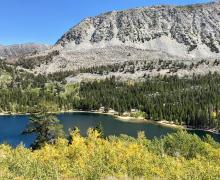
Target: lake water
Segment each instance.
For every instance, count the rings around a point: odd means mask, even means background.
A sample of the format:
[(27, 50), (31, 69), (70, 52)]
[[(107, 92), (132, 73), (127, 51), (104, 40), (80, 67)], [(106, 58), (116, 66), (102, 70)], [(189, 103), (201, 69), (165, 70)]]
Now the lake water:
[[(114, 117), (107, 115), (88, 113), (65, 113), (58, 115), (64, 127), (65, 132), (68, 132), (68, 129), (71, 128), (78, 127), (81, 131), (81, 135), (86, 135), (87, 129), (90, 127), (96, 127), (97, 123), (101, 122), (104, 129), (105, 136), (111, 135), (115, 135), (126, 134), (130, 136), (136, 137), (139, 130), (140, 131), (144, 131), (147, 137), (151, 139), (155, 137), (160, 137), (166, 135), (167, 133), (171, 133), (176, 131), (175, 129), (156, 124), (152, 123), (136, 123), (119, 121)], [(21, 133), (25, 128), (28, 123), (28, 116), (22, 115), (17, 116), (0, 116), (0, 143), (6, 142), (12, 146), (16, 146), (23, 142), (27, 148), (34, 140), (35, 136), (33, 135), (21, 135)], [(208, 133), (202, 131), (190, 131), (191, 133), (195, 133), (201, 137)], [(220, 135), (210, 133), (215, 140), (220, 142)]]

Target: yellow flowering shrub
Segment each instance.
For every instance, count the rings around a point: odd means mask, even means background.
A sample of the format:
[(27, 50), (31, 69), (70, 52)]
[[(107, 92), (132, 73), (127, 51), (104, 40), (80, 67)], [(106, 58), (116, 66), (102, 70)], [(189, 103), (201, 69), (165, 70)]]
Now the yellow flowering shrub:
[[(148, 140), (143, 133), (139, 133), (138, 138), (134, 138), (123, 136), (116, 137), (100, 138), (99, 133), (89, 128), (87, 137), (82, 137), (78, 131), (71, 133), (72, 139), (70, 143), (65, 139), (58, 139), (55, 145), (46, 145), (41, 149), (33, 151), (22, 146), (22, 145), (14, 149), (7, 145), (0, 145), (0, 179), (45, 179), (45, 180), (81, 178), (86, 179), (103, 179), (107, 177), (122, 177), (153, 179), (186, 179), (214, 179), (212, 180), (220, 179), (220, 146), (216, 145), (214, 146), (196, 138), (196, 149), (202, 150), (202, 153), (196, 151), (191, 158), (188, 153), (183, 153), (184, 149), (188, 150), (188, 147), (179, 147), (175, 149), (174, 143), (171, 144), (173, 149), (166, 147), (171, 143), (170, 140), (180, 143), (184, 136), (190, 141), (196, 137), (185, 132), (178, 133), (158, 140)], [(191, 146), (193, 142), (185, 142)]]

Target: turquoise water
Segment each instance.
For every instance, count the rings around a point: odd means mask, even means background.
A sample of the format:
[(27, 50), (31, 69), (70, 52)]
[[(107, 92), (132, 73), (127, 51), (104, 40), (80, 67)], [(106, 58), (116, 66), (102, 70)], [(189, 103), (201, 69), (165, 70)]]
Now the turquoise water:
[[(99, 114), (85, 113), (65, 113), (58, 115), (64, 127), (65, 132), (68, 132), (68, 129), (71, 128), (78, 127), (81, 131), (81, 135), (86, 135), (87, 129), (90, 127), (95, 127), (97, 123), (101, 122), (104, 128), (104, 132), (106, 136), (111, 135), (115, 135), (126, 134), (130, 136), (136, 137), (139, 130), (140, 131), (144, 131), (147, 137), (151, 139), (155, 137), (160, 137), (166, 135), (167, 133), (171, 133), (176, 131), (175, 129), (156, 124), (152, 123), (135, 123), (119, 121), (114, 117), (106, 115)], [(25, 128), (28, 123), (28, 116), (22, 115), (17, 116), (0, 116), (0, 143), (6, 142), (13, 146), (18, 146), (21, 142), (28, 147), (34, 141), (35, 137), (34, 135), (21, 135), (21, 133)], [(204, 136), (208, 132), (200, 131), (190, 131), (191, 133), (195, 133), (201, 137)], [(212, 134), (213, 133), (208, 133), (212, 135), (214, 139), (220, 142), (220, 135)]]

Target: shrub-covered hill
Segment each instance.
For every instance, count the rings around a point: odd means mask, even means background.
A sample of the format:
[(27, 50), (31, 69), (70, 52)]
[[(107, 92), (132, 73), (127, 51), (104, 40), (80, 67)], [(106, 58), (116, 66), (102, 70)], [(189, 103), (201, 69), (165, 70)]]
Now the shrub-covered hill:
[(209, 137), (203, 140), (199, 139), (197, 136), (188, 134), (182, 131), (166, 136), (161, 139), (149, 140), (145, 137), (143, 133), (140, 133), (137, 139), (123, 135), (119, 137), (109, 137), (105, 139), (99, 137), (97, 131), (88, 130), (88, 137), (81, 137), (77, 130), (72, 135), (72, 140), (70, 144), (66, 139), (59, 139), (55, 145), (46, 145), (42, 148), (34, 151), (24, 148), (22, 145), (14, 149), (7, 145), (0, 145), (0, 179), (63, 179), (73, 179), (77, 178), (88, 179), (103, 179), (113, 177), (129, 178), (140, 177), (147, 179), (211, 179), (215, 180), (220, 179), (220, 145), (214, 141)]

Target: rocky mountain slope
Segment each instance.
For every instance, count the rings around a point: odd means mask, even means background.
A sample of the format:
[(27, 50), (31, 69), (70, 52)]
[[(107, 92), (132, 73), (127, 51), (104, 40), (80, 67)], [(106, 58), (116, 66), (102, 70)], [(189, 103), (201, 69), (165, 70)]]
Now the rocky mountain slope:
[[(72, 28), (62, 36), (51, 50), (41, 53), (41, 56), (46, 56), (50, 53), (56, 51), (56, 55), (51, 58), (49, 62), (34, 67), (35, 71), (42, 73), (49, 73), (59, 71), (72, 70), (82, 68), (88, 68), (96, 66), (104, 66), (116, 64), (123, 64), (127, 62), (134, 61), (142, 62), (147, 60), (149, 62), (155, 62), (161, 59), (164, 60), (180, 61), (189, 63), (193, 62), (197, 63), (204, 59), (212, 61), (208, 67), (210, 69), (215, 60), (220, 58), (220, 3), (209, 3), (207, 4), (200, 4), (185, 6), (162, 6), (146, 7), (120, 11), (114, 11), (103, 14), (96, 17), (91, 17), (84, 20)], [(31, 56), (32, 60), (37, 56)]]
[(0, 58), (3, 59), (9, 59), (9, 60), (25, 56), (32, 54), (34, 54), (38, 52), (44, 51), (49, 49), (51, 47), (48, 45), (42, 44), (28, 43), (26, 44), (18, 44), (6, 46), (0, 45)]
[(148, 50), (163, 51), (171, 55), (195, 57), (199, 55), (208, 56), (215, 56), (219, 54), (220, 36), (220, 3), (212, 3), (208, 4), (203, 4), (188, 6), (163, 6), (140, 8), (123, 11), (105, 13), (99, 16), (86, 19), (76, 26), (71, 29), (65, 34), (61, 38), (56, 44), (63, 46), (66, 48), (79, 49), (85, 49), (104, 48), (107, 46), (128, 46), (139, 49)]

